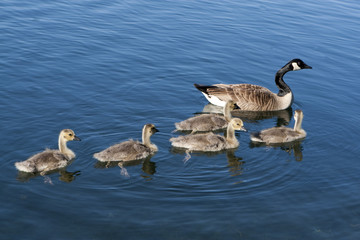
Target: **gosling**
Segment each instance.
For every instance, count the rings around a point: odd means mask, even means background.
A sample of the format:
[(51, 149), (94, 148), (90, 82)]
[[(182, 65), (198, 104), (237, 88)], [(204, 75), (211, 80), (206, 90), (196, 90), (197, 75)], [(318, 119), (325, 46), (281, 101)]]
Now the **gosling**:
[(223, 112), (224, 116), (223, 116), (216, 114), (203, 114), (198, 116), (192, 117), (181, 122), (175, 123), (176, 130), (181, 131), (192, 131), (191, 134), (195, 133), (196, 132), (205, 132), (218, 130), (227, 128), (228, 123), (230, 122), (232, 117), (231, 115), (231, 111), (239, 107), (231, 100), (229, 100), (225, 105), (223, 109)]
[(48, 172), (52, 170), (63, 168), (67, 166), (71, 160), (75, 158), (75, 153), (67, 147), (67, 141), (81, 141), (81, 139), (75, 135), (74, 131), (70, 129), (64, 129), (59, 133), (58, 144), (59, 150), (46, 149), (45, 151), (36, 154), (28, 159), (24, 161), (15, 163), (16, 168), (20, 171), (31, 173), (39, 173), (43, 176)]
[(187, 152), (187, 157), (185, 158), (185, 162), (190, 159), (189, 152), (195, 151), (208, 152), (213, 152), (220, 151), (226, 149), (230, 149), (239, 147), (239, 143), (235, 136), (235, 130), (239, 130), (246, 131), (243, 125), (243, 121), (238, 118), (232, 118), (227, 127), (227, 136), (218, 135), (211, 132), (210, 133), (206, 133), (191, 135), (180, 136), (175, 138), (171, 138), (170, 141), (173, 147), (182, 148), (187, 149), (186, 154)]
[(294, 116), (295, 122), (294, 127), (293, 129), (285, 127), (275, 127), (263, 130), (259, 132), (253, 133), (252, 133), (250, 137), (251, 141), (260, 143), (264, 143), (268, 145), (270, 144), (285, 143), (294, 141), (305, 138), (307, 134), (304, 129), (301, 128), (302, 123), (304, 114), (301, 110), (296, 110)]
[[(138, 160), (143, 159), (156, 152), (158, 149), (156, 145), (151, 143), (150, 138), (153, 134), (159, 131), (153, 124), (147, 124), (143, 126), (142, 135), (142, 144), (138, 141), (130, 140), (119, 143), (112, 146), (100, 152), (93, 155), (96, 159), (102, 162), (119, 161), (127, 161)], [(122, 168), (122, 164), (118, 165)]]

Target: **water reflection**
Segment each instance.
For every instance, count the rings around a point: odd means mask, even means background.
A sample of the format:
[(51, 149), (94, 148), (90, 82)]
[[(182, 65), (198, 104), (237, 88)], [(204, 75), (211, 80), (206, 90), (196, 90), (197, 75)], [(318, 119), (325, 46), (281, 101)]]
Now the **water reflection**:
[[(122, 168), (128, 167), (129, 166), (133, 166), (142, 164), (142, 168), (141, 168), (143, 172), (149, 175), (154, 175), (156, 172), (156, 163), (151, 161), (152, 156), (148, 156), (147, 158), (138, 160), (128, 161), (125, 162), (119, 161), (102, 162), (98, 161), (96, 162), (94, 167), (97, 168), (108, 168), (119, 167), (119, 163), (121, 163)], [(147, 179), (149, 179), (149, 176), (144, 175), (140, 175), (143, 177)]]
[[(234, 110), (231, 112), (233, 117), (238, 117), (242, 119), (243, 121), (248, 122), (255, 122), (266, 119), (277, 117), (277, 122), (276, 126), (284, 126), (288, 125), (291, 120), (292, 114), (292, 109), (291, 107), (289, 108), (284, 110), (276, 111), (264, 111), (260, 112), (248, 111)], [(205, 105), (202, 112), (200, 113), (217, 113), (222, 114), (223, 108), (209, 103), (209, 104)]]
[[(227, 167), (229, 167), (229, 171), (231, 176), (237, 176), (242, 174), (243, 166), (245, 162), (242, 157), (236, 157), (235, 153), (237, 149), (226, 149), (228, 150), (224, 150), (216, 152), (203, 152), (195, 151), (190, 153), (193, 155), (197, 155), (209, 157), (213, 157), (222, 154), (226, 154), (227, 161), (228, 163)], [(187, 153), (186, 149), (184, 149), (172, 147), (170, 150), (170, 153), (175, 154), (182, 154), (180, 155), (187, 154)]]
[[(76, 177), (80, 175), (81, 172), (79, 171), (69, 172), (65, 170), (67, 169), (57, 169), (59, 170), (54, 170), (50, 171), (44, 176), (45, 180), (45, 182), (50, 183), (52, 183), (51, 179), (49, 175), (53, 174), (54, 173), (58, 173), (60, 174), (59, 179), (60, 180), (64, 182), (69, 183), (73, 181)], [(40, 173), (30, 173), (19, 171), (16, 179), (21, 182), (26, 182), (31, 181), (29, 180), (38, 176), (41, 176)]]
[(231, 176), (237, 176), (242, 174), (243, 170), (243, 164), (244, 166), (245, 162), (242, 157), (237, 157), (235, 154), (236, 149), (231, 149), (226, 151), (226, 155), (228, 163), (229, 171), (231, 174)]
[(271, 144), (267, 145), (264, 143), (258, 143), (250, 142), (250, 148), (258, 147), (262, 147), (267, 146), (265, 147), (279, 148), (284, 151), (288, 153), (291, 157), (293, 155), (296, 161), (302, 161), (303, 157), (302, 150), (303, 152), (302, 140), (298, 140), (298, 141), (291, 142), (289, 143), (275, 144)]

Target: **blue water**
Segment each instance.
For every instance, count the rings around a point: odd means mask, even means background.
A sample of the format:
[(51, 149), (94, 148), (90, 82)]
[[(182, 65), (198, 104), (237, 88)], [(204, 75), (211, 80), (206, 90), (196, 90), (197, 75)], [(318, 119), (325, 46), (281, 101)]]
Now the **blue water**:
[[(93, 0), (71, 1), (26, 1), (3, 0), (0, 4), (0, 76), (1, 80), (0, 97), (1, 154), (0, 163), (0, 239), (299, 239), (360, 239), (359, 112), (360, 91), (359, 70), (360, 4), (355, 1), (253, 1), (246, 3), (235, 1), (97, 1)], [(186, 154), (172, 149), (168, 140), (173, 136), (174, 124), (206, 109), (207, 101), (192, 84), (251, 83), (264, 86), (275, 92), (274, 74), (292, 58), (300, 58), (314, 69), (288, 73), (284, 78), (294, 92), (295, 99), (291, 109), (272, 116), (242, 117), (249, 132), (236, 134), (241, 145), (234, 151), (209, 154), (194, 153), (187, 163), (182, 162)], [(140, 139), (142, 126), (151, 122), (161, 131), (151, 138), (160, 150), (150, 159), (127, 166), (130, 178), (122, 176), (116, 164), (107, 168), (96, 161), (91, 155), (115, 143), (131, 138)], [(46, 177), (23, 175), (16, 170), (13, 163), (24, 160), (47, 147), (56, 149), (59, 130), (72, 128), (83, 141), (67, 144), (78, 156), (64, 172), (54, 172)], [(305, 115), (303, 125), (308, 134), (305, 140), (290, 146), (272, 147), (255, 147), (250, 142), (248, 133), (284, 123), (293, 126), (292, 111), (301, 108)]]

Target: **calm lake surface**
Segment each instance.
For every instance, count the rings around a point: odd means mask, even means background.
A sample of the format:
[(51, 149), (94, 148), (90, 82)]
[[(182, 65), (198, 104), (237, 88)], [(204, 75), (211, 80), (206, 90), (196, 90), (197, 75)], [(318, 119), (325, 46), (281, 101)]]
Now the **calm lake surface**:
[[(0, 162), (0, 239), (315, 239), (360, 239), (360, 146), (359, 142), (360, 96), (360, 3), (356, 1), (253, 1), (246, 3), (235, 1), (148, 1), (144, 0), (106, 1), (88, 0), (76, 1), (44, 1), (2, 0), (0, 4), (0, 74), (2, 86), (0, 90), (1, 157)], [(236, 133), (241, 145), (236, 150), (211, 154), (193, 153), (191, 159), (184, 164), (185, 153), (171, 148), (169, 138), (182, 134), (173, 132), (175, 123), (209, 109), (207, 100), (192, 84), (253, 83), (277, 92), (274, 78), (276, 71), (293, 58), (300, 58), (314, 69), (287, 73), (284, 78), (294, 92), (295, 99), (291, 109), (270, 115), (254, 116), (241, 116), (248, 131)], [(107, 167), (97, 162), (91, 155), (114, 144), (131, 138), (140, 140), (142, 125), (153, 122), (160, 131), (151, 138), (160, 150), (150, 159), (126, 166), (131, 177), (123, 177), (117, 164)], [(44, 177), (19, 173), (13, 165), (46, 148), (57, 148), (58, 133), (65, 128), (72, 128), (83, 141), (67, 144), (78, 156), (63, 172), (56, 171)], [(283, 124), (293, 127), (293, 112), (296, 108), (304, 111), (303, 128), (309, 133), (305, 140), (286, 146), (269, 147), (252, 145), (249, 138), (251, 132)]]

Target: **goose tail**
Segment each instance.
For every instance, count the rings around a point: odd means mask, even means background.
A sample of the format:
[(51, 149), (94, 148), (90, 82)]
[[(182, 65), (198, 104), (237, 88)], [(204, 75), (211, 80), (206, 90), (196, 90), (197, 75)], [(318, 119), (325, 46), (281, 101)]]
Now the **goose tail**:
[(216, 86), (206, 85), (200, 85), (195, 83), (194, 86), (200, 91), (206, 94), (208, 94), (208, 89), (213, 88), (217, 88)]

